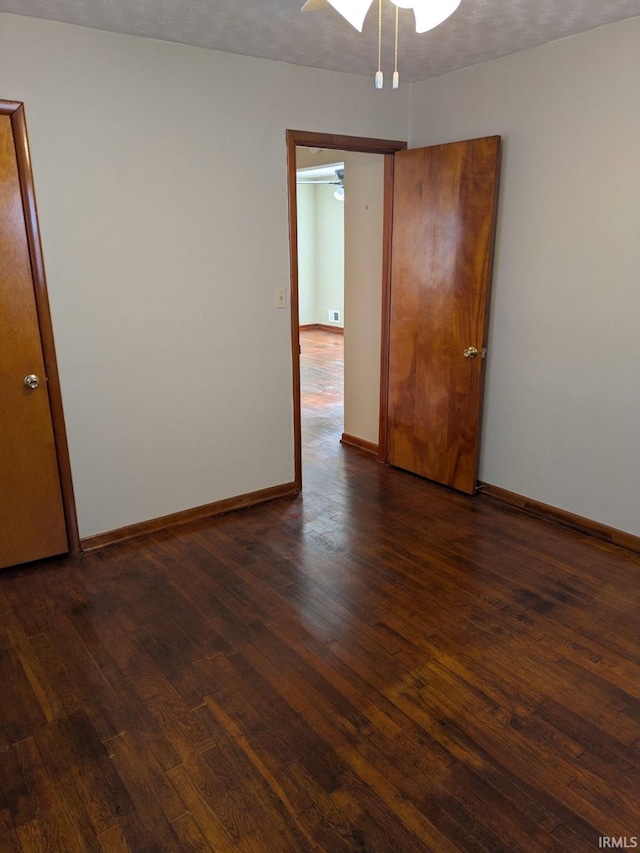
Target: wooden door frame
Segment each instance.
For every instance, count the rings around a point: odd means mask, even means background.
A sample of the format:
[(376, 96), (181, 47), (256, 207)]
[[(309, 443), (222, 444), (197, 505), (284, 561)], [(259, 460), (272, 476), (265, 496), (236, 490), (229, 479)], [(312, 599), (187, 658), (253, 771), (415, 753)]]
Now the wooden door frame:
[(403, 141), (340, 135), (292, 130), (286, 130), (290, 264), (290, 296), (293, 393), (295, 483), (297, 490), (302, 490), (302, 444), (299, 331), (299, 289), (297, 217), (296, 148), (300, 146), (384, 155), (383, 247), (382, 268), (382, 313), (379, 438), (378, 458), (385, 462), (387, 457), (387, 416), (389, 341), (391, 248), (394, 153), (407, 148), (407, 143)]
[(17, 159), (18, 173), (22, 198), (40, 336), (46, 373), (49, 400), (69, 551), (73, 554), (81, 552), (68, 446), (48, 296), (33, 178), (23, 102), (0, 100), (0, 115), (10, 116)]

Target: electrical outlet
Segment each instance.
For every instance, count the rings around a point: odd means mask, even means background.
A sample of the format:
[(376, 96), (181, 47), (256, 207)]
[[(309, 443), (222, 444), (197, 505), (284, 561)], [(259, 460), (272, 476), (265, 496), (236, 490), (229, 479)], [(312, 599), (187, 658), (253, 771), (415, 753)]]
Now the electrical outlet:
[(276, 309), (283, 309), (287, 307), (287, 293), (286, 288), (282, 287), (283, 288), (276, 288)]

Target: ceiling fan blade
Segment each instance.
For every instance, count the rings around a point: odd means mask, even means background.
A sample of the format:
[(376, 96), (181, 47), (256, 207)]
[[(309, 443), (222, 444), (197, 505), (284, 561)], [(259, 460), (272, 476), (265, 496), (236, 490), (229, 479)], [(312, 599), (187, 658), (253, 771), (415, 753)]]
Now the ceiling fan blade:
[(416, 32), (421, 33), (432, 29), (442, 23), (457, 9), (460, 4), (460, 0), (430, 0), (416, 0), (413, 5), (416, 22)]
[(373, 0), (329, 0), (330, 4), (355, 28), (362, 33), (365, 18), (369, 10), (373, 3)]
[(309, 0), (302, 6), (302, 11), (314, 11), (326, 9), (331, 8), (331, 4), (326, 0)]
[(374, 0), (308, 0), (303, 6), (301, 11), (313, 11), (332, 7), (342, 15), (353, 27), (362, 32), (364, 20)]

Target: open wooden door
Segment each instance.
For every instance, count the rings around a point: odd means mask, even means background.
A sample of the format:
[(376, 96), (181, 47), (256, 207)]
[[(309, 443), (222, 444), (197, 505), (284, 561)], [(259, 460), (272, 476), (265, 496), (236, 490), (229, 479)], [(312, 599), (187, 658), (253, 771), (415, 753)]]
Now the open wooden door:
[(387, 430), (387, 462), (472, 495), (476, 490), (489, 302), (495, 230), (501, 137), (496, 136), (395, 153), (391, 277)]
[(24, 146), (20, 149), (13, 130), (22, 122), (21, 105), (0, 101), (0, 258), (0, 569), (69, 551), (63, 499), (50, 404), (32, 262), (36, 256), (30, 250), (29, 220), (23, 196), (18, 151), (24, 155)]

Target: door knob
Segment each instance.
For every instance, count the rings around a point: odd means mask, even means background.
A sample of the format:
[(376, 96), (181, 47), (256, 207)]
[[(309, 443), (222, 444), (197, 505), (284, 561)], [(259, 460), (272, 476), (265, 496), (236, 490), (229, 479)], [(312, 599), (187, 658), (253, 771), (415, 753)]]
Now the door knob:
[(38, 376), (34, 374), (29, 374), (24, 379), (24, 386), (31, 389), (37, 389), (40, 384), (40, 380)]
[(476, 358), (478, 354), (477, 347), (472, 346), (463, 350), (463, 354), (465, 358)]

